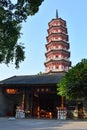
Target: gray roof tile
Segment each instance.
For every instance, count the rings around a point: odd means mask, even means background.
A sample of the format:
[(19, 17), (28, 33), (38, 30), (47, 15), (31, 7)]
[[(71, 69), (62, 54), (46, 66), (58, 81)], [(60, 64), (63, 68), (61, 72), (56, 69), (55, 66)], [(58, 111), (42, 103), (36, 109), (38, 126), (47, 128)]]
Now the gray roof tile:
[(59, 73), (57, 74), (53, 74), (45, 75), (47, 74), (39, 75), (29, 75), (15, 76), (9, 78), (1, 81), (0, 84), (29, 84), (27, 85), (32, 84), (32, 85), (37, 84), (57, 84), (61, 79), (64, 75), (64, 74)]

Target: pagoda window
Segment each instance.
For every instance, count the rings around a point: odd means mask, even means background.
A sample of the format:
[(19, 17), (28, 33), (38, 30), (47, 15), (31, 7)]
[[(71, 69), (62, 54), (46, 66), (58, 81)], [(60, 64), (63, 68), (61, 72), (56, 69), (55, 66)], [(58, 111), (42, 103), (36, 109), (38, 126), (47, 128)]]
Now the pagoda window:
[(63, 66), (59, 65), (59, 69), (63, 68), (61, 67)]
[(52, 57), (55, 58), (55, 55)]
[(63, 38), (59, 37), (58, 40), (61, 40)]
[(59, 55), (59, 59), (60, 58), (63, 56)]
[(57, 47), (53, 46), (54, 49)]
[(55, 69), (55, 65), (54, 64), (53, 69)]
[(59, 30), (58, 28), (58, 32), (61, 32), (60, 28)]
[(58, 27), (60, 24), (60, 22), (58, 22)]
[(62, 48), (60, 44), (58, 47), (59, 49)]

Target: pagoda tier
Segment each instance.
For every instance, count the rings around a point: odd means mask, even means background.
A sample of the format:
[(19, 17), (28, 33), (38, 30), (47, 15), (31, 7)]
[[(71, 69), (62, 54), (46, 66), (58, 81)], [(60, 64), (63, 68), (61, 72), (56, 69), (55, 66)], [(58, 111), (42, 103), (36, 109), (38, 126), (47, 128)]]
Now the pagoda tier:
[(57, 14), (56, 13), (56, 18), (51, 20), (48, 24), (49, 28), (47, 31), (48, 32), (48, 36), (46, 38), (47, 42), (46, 47), (46, 51), (45, 55), (46, 57), (46, 62), (44, 64), (46, 68), (45, 72), (48, 73), (53, 73), (64, 72), (68, 71), (68, 70), (71, 65), (71, 63), (69, 59), (70, 59), (69, 44), (69, 40), (68, 33), (66, 25), (66, 21), (60, 18), (59, 19)]
[(66, 50), (51, 50), (49, 51), (45, 54), (46, 58), (46, 64), (47, 62), (47, 61), (52, 60), (50, 59), (55, 60), (66, 59), (64, 60), (69, 61), (70, 54), (71, 53), (66, 51)]
[(45, 69), (46, 73), (54, 73), (63, 72), (67, 72), (68, 68), (69, 70), (68, 65), (69, 67), (71, 63), (66, 61), (65, 59), (56, 60), (52, 60), (51, 58), (51, 60), (46, 63), (45, 62), (46, 70)]
[(69, 49), (69, 43), (68, 43), (64, 41), (53, 41), (49, 42), (47, 45), (46, 43), (46, 47), (47, 51), (50, 50), (51, 46), (53, 48), (55, 48), (57, 49), (61, 47), (63, 49), (64, 48), (65, 49)]

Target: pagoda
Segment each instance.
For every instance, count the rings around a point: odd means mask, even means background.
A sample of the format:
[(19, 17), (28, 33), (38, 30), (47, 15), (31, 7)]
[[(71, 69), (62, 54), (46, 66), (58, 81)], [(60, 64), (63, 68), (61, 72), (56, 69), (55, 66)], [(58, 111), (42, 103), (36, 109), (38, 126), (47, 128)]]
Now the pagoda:
[(71, 66), (70, 58), (69, 45), (69, 39), (67, 30), (66, 21), (58, 17), (58, 12), (56, 9), (56, 18), (51, 20), (48, 24), (49, 27), (47, 31), (48, 32), (48, 36), (46, 38), (47, 42), (46, 47), (46, 52), (45, 54), (46, 58), (46, 62), (44, 63), (46, 70), (45, 68), (45, 73), (49, 73), (47, 74), (53, 73), (66, 72), (68, 71), (70, 66)]

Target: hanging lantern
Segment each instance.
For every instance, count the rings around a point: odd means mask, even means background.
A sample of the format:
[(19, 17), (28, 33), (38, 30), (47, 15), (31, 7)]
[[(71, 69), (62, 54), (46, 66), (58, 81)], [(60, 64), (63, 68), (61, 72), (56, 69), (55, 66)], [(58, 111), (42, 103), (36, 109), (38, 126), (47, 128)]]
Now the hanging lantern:
[(7, 94), (15, 94), (19, 91), (16, 89), (15, 89), (7, 88), (6, 91)]

